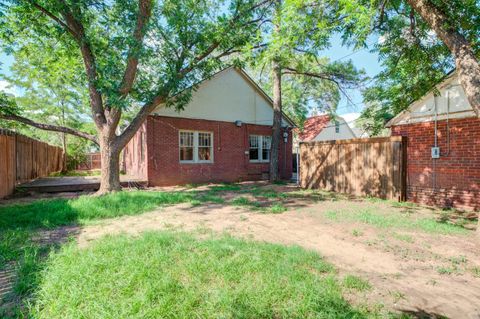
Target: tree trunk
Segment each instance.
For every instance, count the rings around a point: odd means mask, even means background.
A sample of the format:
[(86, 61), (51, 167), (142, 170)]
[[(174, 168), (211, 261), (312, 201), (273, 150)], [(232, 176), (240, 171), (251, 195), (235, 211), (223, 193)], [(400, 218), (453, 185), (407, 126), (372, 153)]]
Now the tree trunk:
[(273, 109), (274, 113), (273, 118), (273, 132), (271, 148), (270, 170), (269, 175), (271, 183), (272, 182), (279, 180), (279, 150), (281, 138), (282, 107), (281, 86), (281, 66), (277, 61), (273, 61), (272, 64), (273, 88)]
[(101, 165), (101, 177), (100, 188), (97, 194), (101, 195), (122, 190), (121, 189), (120, 178), (120, 166), (119, 157), (121, 148), (115, 144), (114, 138), (102, 137), (100, 143)]
[(414, 9), (436, 33), (439, 38), (444, 42), (451, 52), (455, 59), (456, 69), (459, 76), (459, 80), (474, 111), (480, 116), (480, 64), (473, 51), (471, 45), (463, 35), (456, 30), (448, 27), (448, 21), (446, 15), (434, 5), (427, 0), (406, 0)]

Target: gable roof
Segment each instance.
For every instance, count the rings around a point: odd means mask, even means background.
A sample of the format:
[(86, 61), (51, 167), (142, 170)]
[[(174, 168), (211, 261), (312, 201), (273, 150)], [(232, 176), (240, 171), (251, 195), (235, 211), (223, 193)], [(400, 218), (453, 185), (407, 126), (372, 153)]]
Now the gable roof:
[(330, 121), (330, 116), (328, 115), (320, 115), (318, 116), (314, 116), (307, 119), (304, 124), (303, 131), (299, 131), (298, 135), (300, 140), (303, 141), (310, 141), (314, 139), (328, 124)]
[[(198, 86), (202, 84), (207, 81), (211, 80), (223, 73), (227, 71), (234, 70), (244, 79), (247, 84), (253, 88), (255, 92), (256, 92), (266, 101), (269, 106), (273, 109), (273, 100), (243, 69), (233, 66), (229, 66), (215, 73), (210, 77), (202, 80), (198, 82), (186, 89), (187, 90), (194, 86)], [(297, 126), (294, 121), (290, 118), (282, 111), (282, 116), (284, 121), (288, 123), (290, 126), (295, 127)], [(151, 113), (155, 113), (157, 109), (156, 109)]]
[[(455, 69), (446, 75), (441, 81), (432, 87), (425, 95), (418, 99), (413, 101), (407, 108), (388, 121), (385, 126), (388, 128), (393, 126), (426, 121), (430, 121), (434, 120), (434, 111), (430, 110), (419, 110), (422, 106), (432, 102), (431, 101), (435, 95), (434, 90), (440, 91), (440, 95), (439, 97), (444, 96), (445, 92), (453, 87), (460, 87), (463, 95), (463, 89), (458, 82), (458, 75)], [(465, 96), (465, 101), (462, 100), (461, 107), (455, 110), (453, 109), (450, 110), (450, 115), (445, 116), (445, 106), (442, 107), (441, 102), (439, 100), (437, 120), (442, 120), (448, 117), (467, 117), (476, 116), (468, 101)]]

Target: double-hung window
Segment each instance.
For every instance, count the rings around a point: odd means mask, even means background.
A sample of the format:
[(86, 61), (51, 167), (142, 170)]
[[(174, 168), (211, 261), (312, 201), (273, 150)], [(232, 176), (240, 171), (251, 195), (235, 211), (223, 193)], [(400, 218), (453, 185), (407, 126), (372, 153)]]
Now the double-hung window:
[(250, 135), (249, 138), (250, 149), (249, 150), (249, 157), (251, 162), (269, 162), (270, 160), (271, 138), (271, 136), (254, 135)]
[(187, 131), (179, 131), (179, 157), (181, 163), (209, 163), (213, 162), (213, 133), (209, 132)]

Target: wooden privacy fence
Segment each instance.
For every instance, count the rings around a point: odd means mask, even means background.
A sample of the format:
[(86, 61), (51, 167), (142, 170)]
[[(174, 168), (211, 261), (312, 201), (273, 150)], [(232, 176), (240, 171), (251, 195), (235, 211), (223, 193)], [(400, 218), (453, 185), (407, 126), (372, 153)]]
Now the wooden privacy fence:
[(101, 157), (100, 153), (96, 152), (98, 153), (92, 153), (86, 154), (86, 156), (85, 160), (77, 165), (76, 169), (79, 170), (86, 170), (101, 169)]
[(13, 191), (17, 183), (26, 181), (40, 177), (46, 176), (53, 172), (60, 171), (63, 166), (63, 153), (62, 149), (12, 132), (0, 129), (0, 198), (10, 195)]
[(400, 136), (396, 137), (357, 139), (317, 142), (306, 142), (300, 144), (300, 185), (305, 188), (317, 188), (359, 196), (373, 196), (385, 199), (405, 200), (406, 182), (406, 139)]

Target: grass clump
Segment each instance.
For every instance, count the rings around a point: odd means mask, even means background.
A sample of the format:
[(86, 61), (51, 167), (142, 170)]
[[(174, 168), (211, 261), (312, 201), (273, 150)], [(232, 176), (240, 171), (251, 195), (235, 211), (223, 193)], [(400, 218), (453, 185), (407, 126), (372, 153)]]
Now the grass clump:
[(287, 209), (283, 204), (279, 203), (275, 203), (267, 209), (267, 213), (278, 214), (285, 212)]
[(247, 197), (240, 196), (235, 198), (231, 201), (232, 206), (233, 205), (238, 206), (244, 206), (253, 208), (257, 208), (261, 206), (260, 205), (258, 202), (248, 199)]
[(353, 289), (359, 291), (366, 291), (371, 289), (372, 288), (369, 282), (357, 276), (351, 275), (346, 275), (343, 279), (343, 286), (348, 289)]
[(121, 236), (105, 238), (86, 249), (80, 249), (74, 245), (67, 246), (58, 254), (52, 255), (43, 274), (37, 300), (30, 312), (34, 318), (73, 318), (79, 316), (90, 318), (96, 317), (123, 318), (341, 318), (365, 318), (368, 314), (349, 305), (342, 296), (341, 287), (331, 274), (332, 267), (324, 262), (316, 253), (306, 251), (298, 247), (291, 247), (240, 240), (227, 237), (199, 240), (187, 234), (179, 233), (158, 232), (145, 234), (139, 238)]

